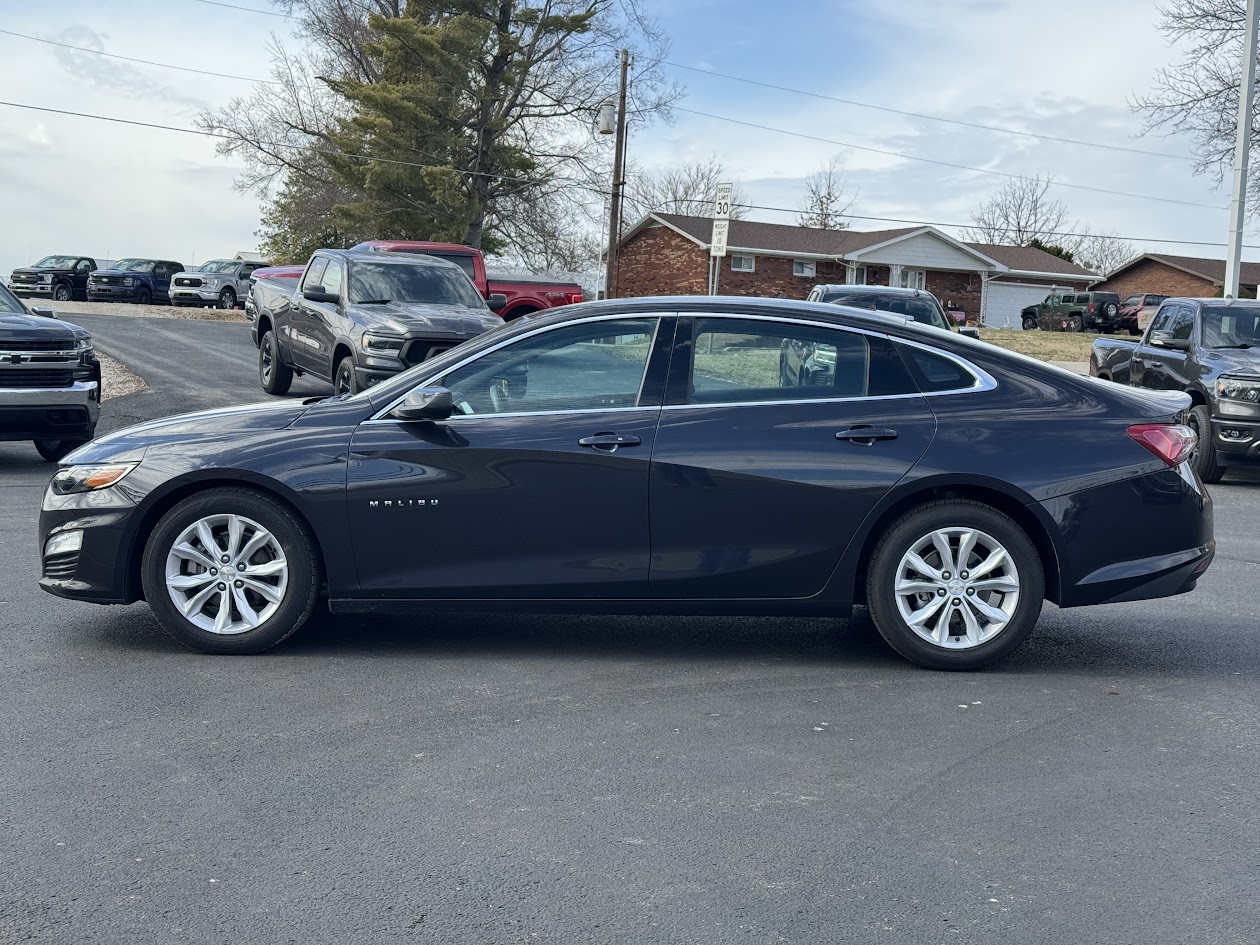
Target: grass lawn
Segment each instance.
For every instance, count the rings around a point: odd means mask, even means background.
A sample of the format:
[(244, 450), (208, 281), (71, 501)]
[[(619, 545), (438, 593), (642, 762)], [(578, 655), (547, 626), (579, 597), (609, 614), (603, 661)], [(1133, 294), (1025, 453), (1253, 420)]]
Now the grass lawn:
[(1084, 362), (1089, 360), (1091, 343), (1100, 336), (1089, 332), (1075, 333), (1055, 332), (1034, 330), (1002, 329), (980, 328), (981, 340), (1045, 361), (1061, 361)]

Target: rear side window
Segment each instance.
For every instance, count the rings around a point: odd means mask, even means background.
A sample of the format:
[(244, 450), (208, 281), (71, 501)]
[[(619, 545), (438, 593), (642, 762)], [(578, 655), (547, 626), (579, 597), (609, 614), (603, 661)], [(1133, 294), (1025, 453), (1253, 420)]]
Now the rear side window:
[(951, 359), (931, 351), (911, 345), (899, 344), (898, 348), (920, 391), (926, 393), (964, 390), (974, 387), (979, 380), (969, 371)]

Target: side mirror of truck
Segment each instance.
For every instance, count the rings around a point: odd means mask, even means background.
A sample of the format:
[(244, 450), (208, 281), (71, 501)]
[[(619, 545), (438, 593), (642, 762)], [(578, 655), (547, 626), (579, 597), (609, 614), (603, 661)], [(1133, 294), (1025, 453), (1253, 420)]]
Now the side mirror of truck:
[(326, 291), (323, 285), (317, 285), (304, 288), (302, 292), (304, 298), (310, 301), (329, 303), (336, 303), (340, 300), (337, 294)]
[(1174, 338), (1171, 332), (1165, 331), (1153, 331), (1150, 336), (1149, 343), (1151, 346), (1164, 348), (1172, 350), (1188, 350), (1190, 346), (1189, 339), (1180, 339)]
[(487, 303), (490, 310), (496, 313), (501, 313), (507, 307), (508, 301), (506, 294), (498, 293), (491, 293), (488, 299)]
[(57, 313), (54, 308), (47, 306), (35, 306), (31, 308), (32, 314), (42, 317), (53, 318), (53, 319), (57, 318)]

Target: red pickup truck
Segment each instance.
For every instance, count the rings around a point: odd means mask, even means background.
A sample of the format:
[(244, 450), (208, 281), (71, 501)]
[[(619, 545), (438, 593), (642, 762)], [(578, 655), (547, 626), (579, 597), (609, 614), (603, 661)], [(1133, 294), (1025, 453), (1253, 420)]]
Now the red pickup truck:
[(538, 276), (499, 276), (488, 274), (482, 251), (464, 245), (422, 241), (388, 240), (373, 240), (358, 244), (354, 249), (429, 255), (444, 258), (460, 266), (484, 298), (491, 300), (492, 295), (500, 294), (506, 297), (506, 305), (499, 310), (506, 321), (540, 310), (583, 301), (583, 288), (575, 283), (565, 283)]

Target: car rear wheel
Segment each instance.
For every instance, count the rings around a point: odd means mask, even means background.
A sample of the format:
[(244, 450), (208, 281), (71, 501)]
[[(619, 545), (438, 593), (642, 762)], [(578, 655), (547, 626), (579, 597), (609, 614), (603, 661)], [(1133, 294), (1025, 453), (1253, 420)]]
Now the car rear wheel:
[(54, 288), (53, 297), (56, 302), (66, 302), (71, 300), (72, 296), (72, 291), (70, 286), (63, 284), (59, 284)]
[(334, 373), (334, 387), (337, 395), (347, 395), (357, 393), (360, 389), (352, 357), (347, 355), (340, 360)]
[(314, 539), (306, 525), (282, 504), (260, 494), (244, 489), (220, 488), (196, 494), (179, 503), (161, 519), (146, 543), (141, 568), (145, 597), (159, 622), (179, 641), (203, 652), (217, 654), (246, 654), (260, 652), (280, 643), (306, 622), (320, 595), (321, 569)]
[(867, 601), (874, 624), (889, 645), (904, 657), (929, 668), (967, 670), (981, 667), (1006, 656), (1024, 641), (1039, 618), (1044, 594), (1044, 578), (1040, 557), (1028, 536), (1012, 519), (993, 508), (972, 500), (939, 500), (913, 509), (895, 521), (876, 545), (867, 573)]
[(290, 389), (293, 378), (293, 370), (280, 359), (275, 332), (269, 329), (263, 334), (259, 344), (259, 372), (261, 384), (265, 392), (275, 395), (283, 395)]
[(1225, 467), (1217, 462), (1217, 452), (1213, 438), (1210, 409), (1204, 405), (1199, 405), (1192, 408), (1187, 417), (1188, 424), (1197, 434), (1197, 442), (1192, 460), (1200, 478), (1206, 483), (1216, 483), (1221, 481), (1225, 472)]
[(1078, 315), (1072, 315), (1067, 318), (1065, 324), (1065, 331), (1075, 333), (1084, 331), (1084, 323), (1082, 317)]
[(232, 310), (236, 308), (237, 300), (236, 293), (230, 286), (223, 289), (218, 298), (217, 307), (222, 310)]
[(1034, 330), (1038, 329), (1038, 324), (1036, 319), (1031, 317), (1025, 317), (1022, 321), (1023, 330)]
[(90, 435), (86, 438), (82, 438), (63, 440), (35, 440), (34, 445), (42, 458), (50, 462), (56, 462), (80, 446), (90, 441), (92, 437)]

